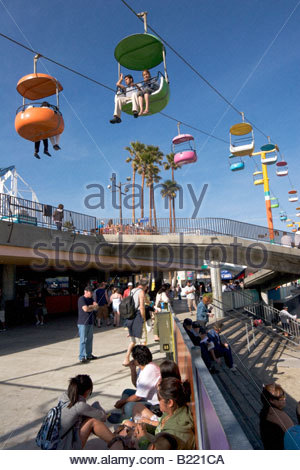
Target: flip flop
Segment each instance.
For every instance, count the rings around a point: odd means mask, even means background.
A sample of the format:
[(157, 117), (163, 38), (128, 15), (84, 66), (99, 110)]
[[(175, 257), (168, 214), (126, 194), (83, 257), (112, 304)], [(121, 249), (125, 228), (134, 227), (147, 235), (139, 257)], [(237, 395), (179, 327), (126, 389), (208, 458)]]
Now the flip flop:
[(122, 363), (122, 366), (127, 367), (129, 367), (130, 363), (126, 364)]

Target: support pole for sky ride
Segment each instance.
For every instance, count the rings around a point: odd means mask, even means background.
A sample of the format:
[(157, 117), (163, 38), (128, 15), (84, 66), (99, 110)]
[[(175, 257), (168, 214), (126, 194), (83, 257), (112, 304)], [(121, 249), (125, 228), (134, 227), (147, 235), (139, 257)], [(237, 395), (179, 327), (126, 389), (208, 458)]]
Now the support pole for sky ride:
[[(263, 164), (262, 165), (263, 178), (264, 186), (264, 193), (266, 209), (267, 219), (269, 231), (269, 236), (271, 244), (272, 243), (274, 243), (274, 233), (273, 220), (272, 213), (270, 196), (269, 181), (267, 169), (267, 165)], [(262, 151), (261, 156), (262, 162), (266, 157), (266, 153)]]
[[(265, 199), (266, 211), (268, 225), (270, 242), (273, 243), (275, 242), (273, 221), (270, 196), (269, 181), (267, 167), (267, 165), (262, 163), (263, 185), (264, 183), (264, 195)], [(263, 151), (261, 152), (256, 152), (252, 154), (251, 155), (251, 156), (255, 156), (259, 155), (261, 157), (261, 161), (265, 160), (266, 158), (266, 154), (272, 151)]]

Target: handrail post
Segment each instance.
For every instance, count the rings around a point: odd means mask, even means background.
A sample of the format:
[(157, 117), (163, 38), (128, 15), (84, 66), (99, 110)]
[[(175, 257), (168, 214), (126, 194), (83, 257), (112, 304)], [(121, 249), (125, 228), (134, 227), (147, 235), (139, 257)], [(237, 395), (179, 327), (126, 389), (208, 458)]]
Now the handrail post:
[(253, 322), (253, 318), (251, 318), (251, 325), (252, 331), (253, 341), (254, 347), (256, 344), (255, 337), (254, 326)]
[(248, 325), (246, 322), (245, 326), (246, 332), (247, 345), (248, 351), (250, 354), (250, 349), (249, 336), (248, 329)]

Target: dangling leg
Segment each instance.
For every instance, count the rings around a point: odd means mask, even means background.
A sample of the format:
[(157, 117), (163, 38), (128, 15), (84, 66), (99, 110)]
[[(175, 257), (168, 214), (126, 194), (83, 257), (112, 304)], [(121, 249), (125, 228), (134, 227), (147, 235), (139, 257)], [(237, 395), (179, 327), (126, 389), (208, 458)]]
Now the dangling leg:
[(44, 149), (44, 154), (48, 155), (46, 156), (51, 156), (51, 155), (48, 151), (48, 139), (43, 139)]
[(57, 151), (61, 149), (60, 145), (59, 147), (59, 143), (61, 135), (60, 133), (59, 135), (58, 135), (51, 137), (50, 138), (51, 143), (53, 147), (53, 149)]
[(34, 147), (34, 157), (37, 157), (35, 158), (40, 159), (40, 157), (38, 153), (39, 151), (40, 145), (40, 141), (36, 141), (38, 142), (35, 142)]
[(140, 94), (138, 96), (139, 107), (140, 111), (139, 110), (139, 115), (142, 115), (143, 113), (143, 102), (144, 104), (143, 96), (144, 95)]
[(148, 114), (149, 112), (149, 95), (150, 97), (149, 93), (145, 93), (144, 95), (145, 103), (145, 109), (143, 113), (144, 114)]

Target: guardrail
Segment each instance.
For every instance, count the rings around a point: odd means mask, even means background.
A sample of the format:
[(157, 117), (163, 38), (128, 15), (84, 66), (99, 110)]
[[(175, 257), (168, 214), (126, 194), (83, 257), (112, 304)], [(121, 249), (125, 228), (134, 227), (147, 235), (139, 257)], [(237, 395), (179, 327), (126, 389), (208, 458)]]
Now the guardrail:
[[(13, 223), (22, 223), (29, 224), (52, 229), (57, 229), (53, 219), (53, 215), (57, 207), (19, 198), (5, 194), (0, 193), (0, 220), (7, 221)], [(63, 226), (62, 230), (70, 231), (74, 231), (87, 234), (96, 228), (96, 218), (92, 216), (87, 215), (68, 210), (64, 210)]]
[[(142, 219), (138, 219), (133, 223), (132, 218), (114, 219), (103, 219), (64, 209), (63, 229), (91, 235), (94, 234), (116, 234), (120, 233), (124, 234), (141, 235), (162, 235), (174, 233), (186, 235), (223, 235), (257, 241), (270, 242), (268, 228), (261, 226), (246, 223), (223, 218), (199, 218), (195, 219), (187, 218), (176, 218), (175, 227), (170, 227), (170, 218), (158, 218), (150, 220), (146, 217)], [(11, 196), (7, 194), (0, 194), (0, 220), (8, 220), (14, 223), (27, 223), (52, 229), (56, 228), (52, 216), (56, 207), (48, 204), (44, 204)], [(284, 232), (281, 230), (274, 230), (275, 237), (274, 242), (279, 245)]]
[(263, 320), (266, 325), (271, 326), (278, 332), (287, 335), (287, 340), (294, 344), (300, 344), (300, 325), (298, 321), (289, 318), (285, 326), (281, 323), (280, 316), (280, 311), (270, 306), (260, 303), (248, 306), (246, 305), (244, 309), (255, 317), (259, 319)]
[(201, 352), (200, 348), (194, 346), (190, 340), (180, 322), (173, 314), (173, 324), (175, 351), (175, 361), (177, 362), (183, 380), (188, 379), (191, 385), (192, 393), (191, 406), (196, 429), (196, 440), (198, 449), (213, 450), (226, 450), (231, 449), (248, 450), (252, 449), (251, 445), (238, 422), (230, 409), (206, 367), (201, 357)]
[(259, 302), (259, 296), (258, 292), (254, 289), (249, 289), (245, 290), (234, 290), (230, 292), (222, 292), (222, 298), (224, 311), (241, 308)]

